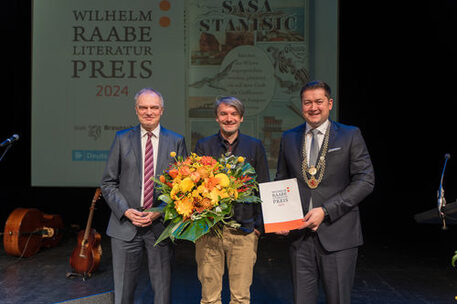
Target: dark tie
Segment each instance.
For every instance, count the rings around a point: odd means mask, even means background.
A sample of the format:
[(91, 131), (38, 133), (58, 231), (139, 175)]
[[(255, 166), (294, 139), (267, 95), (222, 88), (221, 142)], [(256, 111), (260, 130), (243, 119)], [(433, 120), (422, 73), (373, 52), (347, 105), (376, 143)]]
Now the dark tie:
[(153, 197), (154, 183), (152, 179), (154, 175), (154, 160), (153, 149), (151, 140), (152, 132), (147, 132), (147, 136), (148, 136), (145, 150), (144, 171), (144, 193), (143, 208), (148, 209), (152, 207), (153, 201)]
[(319, 132), (317, 129), (311, 129), (312, 137), (310, 150), (309, 159), (309, 166), (316, 166), (318, 156), (319, 152), (318, 133)]

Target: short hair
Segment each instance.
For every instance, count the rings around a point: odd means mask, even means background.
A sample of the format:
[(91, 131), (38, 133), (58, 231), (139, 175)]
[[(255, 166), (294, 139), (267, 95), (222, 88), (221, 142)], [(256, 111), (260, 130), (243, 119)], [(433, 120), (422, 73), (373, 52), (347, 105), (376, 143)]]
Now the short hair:
[(164, 102), (163, 97), (161, 94), (161, 93), (154, 89), (150, 88), (144, 88), (137, 92), (134, 97), (135, 101), (135, 106), (137, 105), (137, 101), (139, 97), (143, 94), (154, 94), (158, 96), (161, 102), (161, 106), (164, 107)]
[(309, 82), (303, 86), (300, 92), (300, 99), (301, 99), (304, 92), (308, 90), (320, 89), (324, 89), (326, 97), (329, 99), (331, 98), (331, 89), (329, 85), (326, 82), (318, 80), (314, 80), (314, 81)]
[(214, 110), (217, 117), (217, 111), (220, 104), (225, 104), (229, 106), (233, 106), (237, 110), (241, 117), (243, 117), (245, 110), (245, 108), (242, 102), (238, 99), (234, 97), (229, 96), (225, 96), (216, 99), (215, 106)]

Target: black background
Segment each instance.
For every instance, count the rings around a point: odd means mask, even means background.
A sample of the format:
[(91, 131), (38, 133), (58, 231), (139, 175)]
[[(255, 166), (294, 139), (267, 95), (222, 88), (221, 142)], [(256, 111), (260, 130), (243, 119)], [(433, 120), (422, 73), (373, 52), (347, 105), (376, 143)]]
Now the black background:
[[(441, 238), (439, 245), (457, 249), (457, 240), (454, 247), (456, 225), (446, 232), (440, 231), (440, 226), (419, 224), (414, 221), (414, 214), (434, 208), (445, 153), (452, 154), (446, 170), (444, 186), (448, 203), (456, 201), (457, 149), (455, 132), (456, 128), (457, 112), (455, 108), (456, 92), (457, 50), (452, 46), (456, 38), (457, 2), (440, 0), (419, 4), (414, 2), (399, 4), (393, 1), (348, 1), (340, 1), (339, 64), (339, 116), (341, 122), (360, 127), (367, 143), (375, 169), (376, 177), (375, 191), (361, 204), (362, 220), (367, 243), (386, 242), (396, 240), (407, 243), (421, 243), (425, 249), (430, 244), (437, 245), (431, 238)], [(30, 186), (31, 148), (31, 0), (12, 1), (8, 0), (3, 2), (1, 22), (2, 96), (0, 127), (0, 141), (16, 133), (21, 137), (8, 152), (0, 165), (0, 225), (4, 224), (11, 211), (18, 207), (37, 208), (46, 213), (62, 215), (66, 226), (73, 224), (85, 225), (94, 188), (50, 188)], [(105, 231), (109, 215), (109, 209), (101, 199), (95, 212), (94, 225), (101, 233)]]

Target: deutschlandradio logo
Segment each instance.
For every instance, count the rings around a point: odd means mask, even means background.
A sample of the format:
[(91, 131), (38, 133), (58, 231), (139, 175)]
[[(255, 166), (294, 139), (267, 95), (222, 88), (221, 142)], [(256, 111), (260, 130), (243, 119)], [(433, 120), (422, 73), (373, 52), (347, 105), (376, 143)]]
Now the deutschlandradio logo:
[(281, 206), (286, 204), (289, 200), (288, 195), (290, 191), (290, 187), (286, 187), (286, 189), (274, 190), (272, 192), (272, 200), (274, 205)]

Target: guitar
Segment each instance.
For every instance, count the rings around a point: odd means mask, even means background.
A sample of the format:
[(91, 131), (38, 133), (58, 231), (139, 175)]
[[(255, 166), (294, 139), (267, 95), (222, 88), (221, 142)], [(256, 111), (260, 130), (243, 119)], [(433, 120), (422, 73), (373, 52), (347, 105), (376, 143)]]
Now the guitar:
[(77, 241), (77, 245), (74, 249), (70, 259), (70, 264), (74, 272), (83, 275), (84, 278), (91, 276), (94, 271), (98, 268), (102, 254), (101, 241), (101, 235), (93, 228), (91, 228), (96, 201), (101, 197), (101, 189), (97, 188), (90, 207), (89, 215), (85, 230), (78, 233)]
[(37, 253), (41, 247), (56, 247), (62, 238), (64, 225), (60, 215), (54, 215), (46, 214), (35, 208), (16, 208), (9, 216), (6, 222), (3, 237), (4, 250), (10, 255), (24, 257), (29, 257)]

